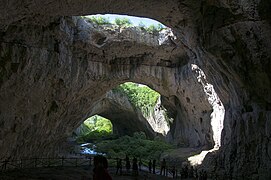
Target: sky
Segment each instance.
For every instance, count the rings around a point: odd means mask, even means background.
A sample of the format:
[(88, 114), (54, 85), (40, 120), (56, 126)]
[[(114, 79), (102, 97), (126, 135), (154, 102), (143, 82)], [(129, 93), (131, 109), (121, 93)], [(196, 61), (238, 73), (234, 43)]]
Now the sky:
[(109, 14), (101, 15), (103, 14), (99, 14), (95, 15), (90, 15), (93, 16), (101, 16), (109, 19), (109, 21), (113, 23), (116, 17), (117, 18), (122, 18), (126, 17), (126, 18), (130, 19), (130, 21), (134, 24), (132, 25), (138, 26), (140, 22), (142, 22), (147, 26), (149, 26), (153, 24), (154, 25), (162, 24), (164, 26), (163, 24), (155, 20), (147, 18), (136, 17), (134, 16), (123, 15)]

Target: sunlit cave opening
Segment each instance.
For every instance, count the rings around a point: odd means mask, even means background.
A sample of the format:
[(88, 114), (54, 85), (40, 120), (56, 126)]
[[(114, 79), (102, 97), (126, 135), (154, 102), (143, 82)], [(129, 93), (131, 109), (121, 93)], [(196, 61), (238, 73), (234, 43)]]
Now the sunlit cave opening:
[(95, 155), (93, 154), (98, 154), (100, 153), (95, 151), (96, 147), (94, 143), (97, 141), (105, 140), (113, 138), (113, 126), (110, 120), (98, 115), (94, 115), (87, 119), (78, 127), (74, 133), (76, 135), (76, 139), (77, 143), (79, 143), (81, 147), (81, 153), (84, 154), (90, 154)]
[(152, 31), (159, 30), (157, 31), (167, 28), (165, 25), (160, 22), (157, 21), (149, 18), (139, 17), (126, 15), (110, 14), (95, 14), (97, 15), (93, 15), (83, 16), (88, 19), (92, 22), (97, 25), (115, 25), (123, 27), (128, 27), (137, 26), (143, 28), (144, 28), (148, 31)]
[[(111, 14), (98, 14), (94, 15), (82, 16), (85, 21), (92, 25), (89, 26), (97, 30), (102, 30), (103, 32), (107, 32), (112, 35), (112, 31), (122, 34), (122, 33), (129, 37), (133, 37), (133, 33), (130, 32), (133, 31), (137, 41), (144, 40), (148, 39), (149, 42), (144, 42), (145, 43), (150, 43), (160, 45), (167, 43), (171, 43), (175, 44), (177, 38), (171, 29), (160, 22), (149, 18), (138, 17), (125, 15)], [(101, 37), (97, 35), (99, 37), (93, 36), (92, 38), (96, 41), (95, 39), (98, 39), (96, 45), (99, 48), (103, 46), (108, 41), (108, 37)]]
[(175, 147), (164, 140), (170, 129), (170, 125), (174, 119), (167, 117), (167, 110), (161, 106), (160, 94), (145, 85), (131, 82), (126, 82), (116, 87), (107, 93), (97, 106), (98, 107), (96, 115), (87, 118), (74, 132), (75, 138), (80, 147), (80, 153), (85, 155), (102, 154), (106, 154), (107, 157), (114, 158), (125, 157), (126, 154), (144, 159), (158, 159), (161, 157), (162, 153)]

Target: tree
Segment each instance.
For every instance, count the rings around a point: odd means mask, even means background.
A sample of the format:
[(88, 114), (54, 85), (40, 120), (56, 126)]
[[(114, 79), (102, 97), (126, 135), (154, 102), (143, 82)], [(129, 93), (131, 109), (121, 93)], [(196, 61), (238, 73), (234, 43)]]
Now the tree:
[(101, 16), (93, 16), (89, 18), (91, 22), (92, 22), (98, 25), (104, 25), (111, 24), (108, 18), (105, 18)]
[(132, 21), (131, 23), (130, 19), (126, 18), (115, 18), (115, 19), (114, 23), (119, 26), (122, 27), (127, 27), (132, 26)]

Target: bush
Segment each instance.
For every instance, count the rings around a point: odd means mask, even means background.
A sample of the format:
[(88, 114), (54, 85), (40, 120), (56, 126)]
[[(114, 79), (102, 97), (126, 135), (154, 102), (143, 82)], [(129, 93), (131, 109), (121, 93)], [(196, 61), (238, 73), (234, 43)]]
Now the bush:
[(154, 141), (145, 139), (141, 139), (138, 137), (146, 137), (146, 135), (142, 132), (137, 132), (136, 134), (135, 132), (133, 137), (128, 136), (124, 136), (114, 140), (110, 140), (104, 141), (97, 143), (97, 151), (100, 152), (107, 153), (105, 154), (110, 153), (110, 157), (113, 158), (121, 157), (125, 154), (136, 157), (144, 159), (159, 159), (162, 153), (170, 149), (173, 149), (173, 146), (161, 141)]
[(150, 33), (158, 33), (164, 29), (165, 28), (161, 25), (163, 24), (160, 24), (156, 25), (156, 26), (152, 24), (151, 26), (150, 24), (150, 26), (146, 28), (146, 31)]
[(99, 16), (91, 16), (93, 17), (89, 17), (90, 21), (98, 25), (104, 25), (111, 24), (108, 18), (106, 18)]
[(86, 126), (85, 130), (78, 136), (77, 141), (78, 142), (87, 142), (91, 140), (97, 140), (101, 139), (112, 138), (114, 137), (112, 133), (113, 133), (113, 127), (111, 122), (107, 119), (96, 115), (89, 118), (84, 122), (84, 126)]
[(146, 86), (139, 86), (138, 84), (130, 82), (128, 82), (123, 84), (122, 84), (114, 89), (113, 88), (113, 92), (120, 92), (128, 96), (128, 98), (132, 105), (134, 105), (134, 107), (138, 108), (142, 111), (143, 115), (148, 116), (150, 115), (154, 108), (160, 95), (160, 94)]
[(122, 27), (127, 27), (132, 26), (132, 21), (131, 23), (130, 19), (126, 18), (115, 18), (115, 19), (114, 23), (119, 26)]

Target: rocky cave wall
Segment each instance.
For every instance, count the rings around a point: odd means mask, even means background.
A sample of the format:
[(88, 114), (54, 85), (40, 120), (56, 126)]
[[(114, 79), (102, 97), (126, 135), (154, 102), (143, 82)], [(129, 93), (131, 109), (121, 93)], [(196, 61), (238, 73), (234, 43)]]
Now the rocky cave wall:
[[(175, 132), (182, 132), (187, 131), (185, 140), (189, 146), (198, 146), (198, 139), (202, 144), (206, 144), (205, 133), (201, 133), (200, 118), (205, 117), (202, 112), (210, 113), (211, 109), (200, 85), (194, 77), (191, 68), (191, 63), (196, 64), (204, 71), (209, 82), (213, 84), (226, 109), (222, 139), (222, 145), (219, 151), (209, 155), (204, 163), (219, 175), (233, 177), (270, 178), (271, 156), (271, 98), (270, 71), (271, 67), (270, 54), (271, 39), (270, 16), (270, 0), (248, 1), (203, 0), (199, 2), (195, 0), (179, 1), (175, 0), (165, 1), (134, 1), (124, 0), (116, 2), (94, 1), (34, 1), (20, 2), (11, 0), (5, 3), (1, 2), (0, 10), (1, 72), (0, 87), (1, 91), (0, 116), (0, 159), (12, 158), (42, 154), (52, 154), (57, 146), (88, 114), (102, 95), (114, 86), (125, 81), (133, 81), (147, 84), (173, 102), (179, 112), (179, 117), (174, 126)], [(159, 46), (148, 46), (136, 41), (107, 41), (102, 48), (91, 40), (89, 34), (98, 34), (94, 31), (83, 31), (84, 27), (73, 18), (62, 18), (58, 16), (67, 16), (100, 13), (125, 13), (126, 14), (150, 17), (159, 20), (173, 29), (178, 38), (175, 43)], [(199, 135), (194, 130), (195, 125)], [(174, 138), (179, 136), (174, 132)], [(209, 120), (204, 118), (203, 123)]]
[[(3, 75), (1, 81), (1, 127), (2, 158), (17, 158), (25, 156), (48, 156), (60, 150), (53, 149), (59, 144), (77, 127), (88, 117), (97, 113), (95, 109), (107, 91), (121, 83), (131, 81), (146, 84), (167, 97), (177, 97), (181, 104), (190, 103), (195, 105), (190, 107), (195, 110), (187, 109), (182, 120), (187, 124), (176, 131), (183, 134), (182, 138), (173, 138), (176, 143), (180, 141), (191, 147), (203, 146), (209, 143), (205, 138), (208, 132), (202, 131), (202, 125), (198, 123), (203, 111), (198, 109), (211, 109), (207, 102), (201, 87), (194, 78), (190, 78), (191, 66), (184, 64), (189, 60), (182, 48), (175, 50), (177, 46), (168, 40), (162, 44), (149, 38), (137, 38), (138, 31), (131, 29), (125, 29), (120, 31), (104, 30), (98, 30), (88, 23), (80, 18), (73, 18), (65, 17), (46, 26), (11, 24), (1, 37), (1, 58)], [(209, 117), (202, 121), (209, 127)], [(198, 96), (193, 100), (192, 93)], [(200, 113), (195, 112), (197, 108)]]

